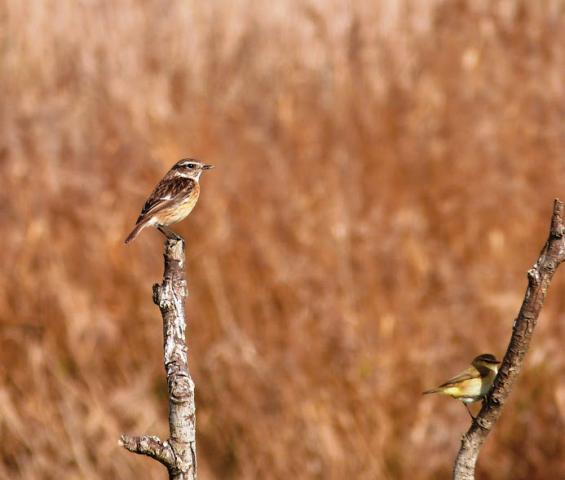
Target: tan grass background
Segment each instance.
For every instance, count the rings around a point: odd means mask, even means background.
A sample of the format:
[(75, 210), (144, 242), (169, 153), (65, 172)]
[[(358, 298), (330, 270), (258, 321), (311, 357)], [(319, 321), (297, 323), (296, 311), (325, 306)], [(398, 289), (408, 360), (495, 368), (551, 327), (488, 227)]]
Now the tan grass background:
[[(564, 0), (230, 1), (47, 0), (40, 2), (6, 0), (0, 4), (0, 439), (0, 479), (164, 478), (160, 465), (121, 450), (116, 443), (121, 432), (166, 434), (166, 393), (162, 369), (160, 316), (151, 301), (150, 287), (161, 275), (161, 237), (147, 230), (128, 248), (122, 244), (147, 194), (163, 173), (180, 157), (193, 156), (218, 166), (202, 180), (202, 198), (192, 216), (177, 228), (188, 240), (191, 367), (197, 385), (199, 465), (202, 479), (448, 479), (459, 441), (469, 422), (463, 407), (452, 399), (421, 397), (420, 392), (459, 370), (477, 353), (503, 354), (526, 284), (525, 274), (546, 238), (553, 197), (565, 197), (565, 4)], [(478, 462), (480, 479), (565, 479), (565, 271), (557, 272), (522, 377)]]

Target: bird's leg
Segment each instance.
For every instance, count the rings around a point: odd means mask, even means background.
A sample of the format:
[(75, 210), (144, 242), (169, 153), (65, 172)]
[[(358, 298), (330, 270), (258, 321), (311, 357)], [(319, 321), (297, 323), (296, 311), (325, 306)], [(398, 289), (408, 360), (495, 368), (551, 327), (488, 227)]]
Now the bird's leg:
[(166, 226), (161, 225), (156, 228), (168, 238), (166, 239), (171, 239), (184, 242), (184, 239)]
[(471, 411), (468, 406), (467, 403), (464, 403), (464, 405), (466, 408), (473, 421), (474, 421), (476, 417), (472, 415)]

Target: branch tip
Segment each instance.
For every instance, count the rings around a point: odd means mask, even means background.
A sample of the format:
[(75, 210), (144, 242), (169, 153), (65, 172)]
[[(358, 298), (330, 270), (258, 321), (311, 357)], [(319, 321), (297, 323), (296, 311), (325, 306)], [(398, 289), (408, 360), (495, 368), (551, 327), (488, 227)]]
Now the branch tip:
[(561, 238), (564, 233), (563, 219), (564, 211), (564, 203), (557, 198), (554, 201), (553, 212), (552, 217), (550, 234), (552, 237)]

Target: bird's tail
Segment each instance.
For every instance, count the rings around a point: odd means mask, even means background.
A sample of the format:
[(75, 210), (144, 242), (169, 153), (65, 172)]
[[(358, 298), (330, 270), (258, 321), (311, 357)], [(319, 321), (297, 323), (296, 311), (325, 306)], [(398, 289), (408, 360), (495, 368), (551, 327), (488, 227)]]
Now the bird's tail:
[(124, 244), (128, 244), (131, 241), (135, 239), (141, 231), (141, 230), (147, 226), (147, 220), (143, 221), (143, 219), (141, 222), (137, 223), (135, 227), (128, 236), (125, 240)]
[(436, 388), (428, 390), (427, 390), (421, 393), (424, 394), (428, 394), (439, 393), (443, 391), (443, 389), (441, 388)]

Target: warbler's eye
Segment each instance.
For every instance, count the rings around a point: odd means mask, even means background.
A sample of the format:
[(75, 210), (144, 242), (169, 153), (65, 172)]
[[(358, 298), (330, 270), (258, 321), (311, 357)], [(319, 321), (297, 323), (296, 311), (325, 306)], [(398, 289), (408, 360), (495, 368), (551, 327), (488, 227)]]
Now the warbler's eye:
[(196, 165), (193, 163), (189, 163), (188, 166), (189, 169), (194, 169)]

